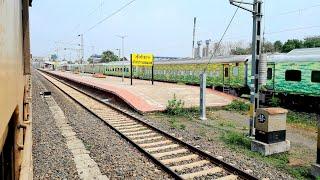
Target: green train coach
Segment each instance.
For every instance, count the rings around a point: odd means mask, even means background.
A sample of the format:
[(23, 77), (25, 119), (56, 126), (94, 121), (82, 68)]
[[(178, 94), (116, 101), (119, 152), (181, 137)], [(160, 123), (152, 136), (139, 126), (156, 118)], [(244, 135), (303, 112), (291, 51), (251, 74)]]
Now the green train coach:
[[(303, 104), (304, 102), (308, 102), (308, 105), (319, 107), (320, 91), (320, 54), (306, 54), (300, 52), (295, 53), (268, 55), (266, 64), (265, 71), (260, 74), (260, 78), (266, 80), (261, 84), (262, 100), (275, 95), (281, 97), (280, 99), (286, 102)], [(248, 94), (251, 74), (251, 57), (247, 55), (238, 56), (218, 57), (211, 59), (191, 59), (157, 60), (154, 64), (154, 76), (155, 80), (160, 81), (199, 85), (199, 74), (207, 67), (207, 86), (212, 86), (216, 89), (236, 95)], [(102, 64), (72, 65), (67, 70), (72, 70), (76, 68), (80, 69), (84, 72), (91, 73), (103, 73), (112, 76), (121, 76), (130, 77), (130, 63), (127, 61), (121, 61)], [(143, 79), (151, 79), (151, 68), (145, 67), (133, 67), (133, 74), (134, 78)]]

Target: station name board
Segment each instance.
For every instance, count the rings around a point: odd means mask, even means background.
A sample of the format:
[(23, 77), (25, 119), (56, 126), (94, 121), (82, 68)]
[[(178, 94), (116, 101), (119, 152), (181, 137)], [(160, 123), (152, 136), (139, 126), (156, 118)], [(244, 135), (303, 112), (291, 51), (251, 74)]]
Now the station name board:
[(149, 67), (153, 66), (154, 57), (153, 54), (149, 53), (143, 54), (138, 54), (134, 53), (131, 55), (132, 65), (135, 66), (145, 66)]

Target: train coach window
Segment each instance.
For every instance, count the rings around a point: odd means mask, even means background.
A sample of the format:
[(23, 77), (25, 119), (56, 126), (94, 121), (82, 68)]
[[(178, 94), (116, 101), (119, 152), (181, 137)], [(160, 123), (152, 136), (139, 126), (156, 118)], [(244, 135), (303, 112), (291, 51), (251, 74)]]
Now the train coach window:
[(297, 70), (287, 70), (285, 73), (285, 80), (288, 81), (301, 81), (301, 71)]
[(320, 83), (320, 71), (312, 71), (311, 76), (311, 82), (315, 82)]
[(233, 67), (233, 76), (238, 76), (239, 72), (239, 68), (237, 67)]
[(267, 80), (271, 80), (273, 75), (273, 71), (272, 73), (273, 69), (272, 68), (268, 68), (267, 71)]
[(229, 77), (229, 68), (225, 68), (224, 71), (224, 77)]

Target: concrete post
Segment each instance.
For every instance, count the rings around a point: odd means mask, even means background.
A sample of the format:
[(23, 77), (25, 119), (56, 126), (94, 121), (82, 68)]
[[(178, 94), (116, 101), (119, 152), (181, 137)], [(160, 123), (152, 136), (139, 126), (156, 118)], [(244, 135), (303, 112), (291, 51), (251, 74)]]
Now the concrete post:
[(206, 120), (206, 104), (205, 106), (206, 100), (205, 102), (206, 96), (205, 97), (206, 93), (206, 73), (204, 72), (200, 74), (200, 119), (202, 120)]

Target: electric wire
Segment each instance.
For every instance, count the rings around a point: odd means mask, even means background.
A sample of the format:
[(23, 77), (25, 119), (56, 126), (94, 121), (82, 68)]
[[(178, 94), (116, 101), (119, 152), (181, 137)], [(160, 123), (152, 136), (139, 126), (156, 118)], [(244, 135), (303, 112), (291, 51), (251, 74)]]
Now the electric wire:
[(90, 31), (99, 25), (113, 16), (120, 12), (124, 9), (130, 5), (137, 0), (131, 0), (131, 1), (127, 3), (123, 6), (121, 7), (117, 10), (112, 13), (96, 23), (96, 24), (92, 26), (84, 32), (81, 34), (84, 34)]
[[(98, 5), (100, 6), (98, 6), (91, 11), (88, 11), (91, 13), (88, 13), (88, 15), (86, 17), (82, 18), (82, 20), (89, 17), (90, 16), (96, 12), (97, 12), (97, 10), (103, 6), (106, 2), (106, 0), (103, 1), (103, 2)], [(81, 26), (81, 22), (78, 22), (72, 29), (70, 32), (72, 32), (69, 34), (74, 34), (77, 29)], [(75, 38), (74, 36), (70, 41), (69, 43), (72, 43)]]
[(264, 34), (268, 34), (267, 35), (280, 33), (287, 32), (302, 30), (309, 29), (320, 28), (320, 25), (316, 25), (314, 26), (310, 26), (300, 27), (288, 29), (286, 29), (278, 31), (268, 32)]
[(320, 7), (320, 4), (317, 4), (315, 5), (303, 8), (293, 10), (281, 13), (277, 15), (273, 15), (275, 16), (288, 15), (288, 14), (301, 13), (303, 11), (305, 11), (313, 8)]
[(213, 57), (215, 56), (216, 52), (220, 46), (223, 39), (231, 25), (239, 9), (239, 7), (237, 7), (234, 13), (227, 26), (220, 39), (218, 43), (210, 57), (203, 71), (204, 74), (207, 71), (208, 67), (208, 66), (210, 63)]

